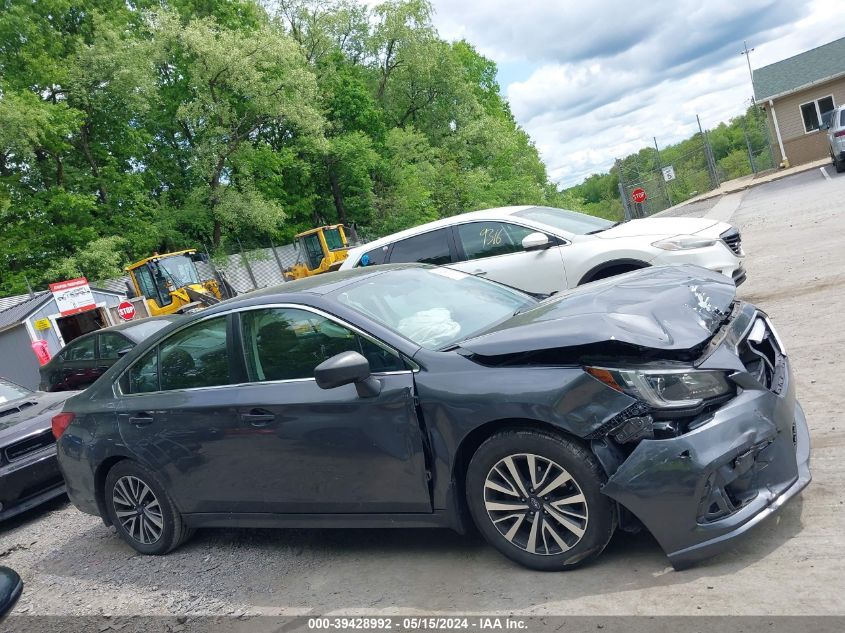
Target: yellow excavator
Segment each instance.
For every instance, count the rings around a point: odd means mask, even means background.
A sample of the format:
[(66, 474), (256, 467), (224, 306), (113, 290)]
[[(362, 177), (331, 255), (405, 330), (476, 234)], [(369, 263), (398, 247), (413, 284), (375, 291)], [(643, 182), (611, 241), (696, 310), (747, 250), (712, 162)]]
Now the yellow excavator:
[(220, 284), (216, 279), (201, 280), (195, 261), (204, 261), (205, 257), (194, 249), (188, 249), (164, 254), (156, 253), (126, 267), (131, 280), (126, 283), (131, 295), (145, 297), (147, 307), (151, 316), (188, 312), (217, 303), (222, 299)]
[(296, 263), (284, 271), (285, 280), (295, 280), (331, 271), (337, 270), (346, 258), (350, 248), (343, 224), (321, 226), (295, 235), (295, 246), (299, 252), (299, 257)]

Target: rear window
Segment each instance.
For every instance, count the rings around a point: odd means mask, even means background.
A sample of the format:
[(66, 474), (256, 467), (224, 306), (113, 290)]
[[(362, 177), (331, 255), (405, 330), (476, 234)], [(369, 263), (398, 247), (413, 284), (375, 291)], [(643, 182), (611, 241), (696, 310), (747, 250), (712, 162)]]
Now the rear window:
[(452, 262), (451, 254), (448, 239), (447, 229), (438, 229), (396, 242), (393, 247), (390, 257), (390, 263), (411, 263), (416, 262), (437, 265), (444, 265)]

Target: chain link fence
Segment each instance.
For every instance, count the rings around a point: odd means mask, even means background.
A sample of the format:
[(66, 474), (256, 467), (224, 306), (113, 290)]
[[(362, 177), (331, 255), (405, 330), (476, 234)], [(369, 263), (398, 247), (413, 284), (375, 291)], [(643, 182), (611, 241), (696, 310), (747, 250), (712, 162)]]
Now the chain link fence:
[(619, 176), (619, 188), (626, 219), (647, 217), (701, 194), (717, 188), (725, 181), (748, 176), (753, 177), (776, 167), (772, 143), (764, 113), (758, 108), (750, 108), (744, 115), (733, 120), (730, 126), (723, 124), (711, 130), (704, 129), (696, 116), (699, 130), (692, 138), (661, 150), (655, 137), (654, 149), (648, 148), (615, 163)]

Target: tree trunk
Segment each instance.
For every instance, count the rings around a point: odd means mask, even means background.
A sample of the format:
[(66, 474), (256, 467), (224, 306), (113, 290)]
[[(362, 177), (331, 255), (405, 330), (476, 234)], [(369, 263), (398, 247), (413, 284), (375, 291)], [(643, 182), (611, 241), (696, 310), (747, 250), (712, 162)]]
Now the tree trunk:
[(96, 162), (90, 149), (89, 140), (89, 128), (87, 123), (82, 126), (80, 133), (81, 148), (86, 159), (98, 184), (98, 198), (102, 204), (108, 204), (108, 192), (102, 179)]
[(347, 216), (342, 193), (339, 182), (338, 177), (333, 165), (329, 164), (328, 166), (328, 174), (334, 203), (340, 223), (346, 225), (347, 223)]

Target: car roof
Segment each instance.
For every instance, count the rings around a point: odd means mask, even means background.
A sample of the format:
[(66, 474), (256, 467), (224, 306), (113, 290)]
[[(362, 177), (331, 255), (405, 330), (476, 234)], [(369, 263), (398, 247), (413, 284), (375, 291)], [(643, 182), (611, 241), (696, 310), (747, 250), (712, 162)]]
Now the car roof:
[(391, 234), (364, 244), (351, 250), (350, 255), (368, 251), (378, 247), (388, 245), (406, 238), (436, 229), (470, 221), (503, 219), (521, 211), (537, 207), (541, 205), (520, 205), (493, 208), (464, 213), (423, 224)]

